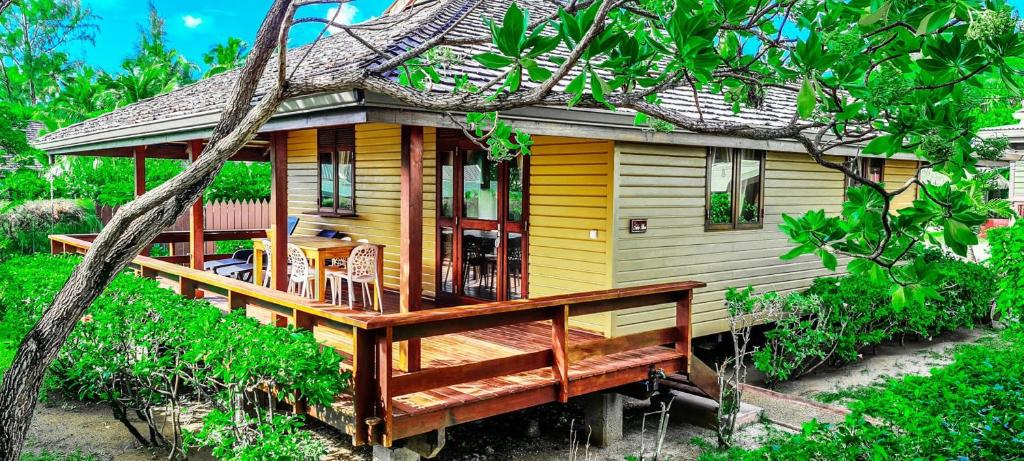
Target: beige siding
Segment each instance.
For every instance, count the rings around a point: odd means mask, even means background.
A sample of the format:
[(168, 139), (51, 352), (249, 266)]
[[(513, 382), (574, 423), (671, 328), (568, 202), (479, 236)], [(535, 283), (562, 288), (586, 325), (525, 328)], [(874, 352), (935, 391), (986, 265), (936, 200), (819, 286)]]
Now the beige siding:
[[(883, 179), (887, 190), (892, 191), (902, 187), (917, 173), (918, 161), (908, 160), (886, 159), (884, 168)], [(891, 206), (892, 210), (898, 210), (910, 206), (912, 201), (916, 199), (917, 190), (915, 185), (894, 199)]]
[[(308, 214), (316, 209), (317, 182), (316, 171), (316, 129), (293, 131), (289, 133), (289, 214), (301, 217), (296, 235), (312, 235), (325, 228), (344, 232), (356, 240), (365, 238), (374, 243), (386, 245), (384, 283), (388, 288), (397, 288), (399, 281), (400, 162), (401, 146), (400, 125), (371, 123), (356, 125), (356, 204), (358, 216), (353, 218), (331, 218)], [(424, 162), (423, 279), (424, 295), (434, 296), (435, 237), (436, 157), (435, 129), (425, 128)]]
[(1024, 201), (1024, 162), (1015, 162), (1012, 164), (1011, 175), (1011, 187), (1010, 194), (1011, 200), (1017, 202)]
[[(612, 142), (606, 141), (544, 136), (534, 136), (535, 143), (530, 160), (529, 283), (529, 297), (536, 297), (611, 288), (611, 274), (609, 266), (612, 242), (609, 236), (612, 211)], [(610, 335), (610, 313), (572, 319), (575, 325)], [(591, 238), (591, 231), (596, 231), (596, 238)]]
[[(726, 288), (753, 285), (756, 289), (784, 291), (805, 288), (814, 278), (830, 274), (815, 257), (805, 256), (792, 261), (781, 261), (778, 257), (792, 247), (777, 228), (783, 213), (794, 214), (820, 209), (836, 214), (841, 208), (844, 181), (842, 174), (816, 165), (806, 155), (771, 152), (767, 155), (765, 193), (765, 224), (762, 230), (704, 231), (706, 148), (698, 147), (620, 143), (616, 147), (616, 160), (619, 173), (615, 225), (614, 281), (620, 287), (681, 280), (700, 280), (709, 286), (698, 290), (694, 300), (694, 331), (697, 336), (723, 331), (727, 328), (723, 301)], [(613, 316), (612, 333), (617, 336), (672, 325), (674, 312), (670, 305), (624, 311)], [(646, 234), (629, 234), (628, 227), (629, 218), (647, 218), (649, 228)]]

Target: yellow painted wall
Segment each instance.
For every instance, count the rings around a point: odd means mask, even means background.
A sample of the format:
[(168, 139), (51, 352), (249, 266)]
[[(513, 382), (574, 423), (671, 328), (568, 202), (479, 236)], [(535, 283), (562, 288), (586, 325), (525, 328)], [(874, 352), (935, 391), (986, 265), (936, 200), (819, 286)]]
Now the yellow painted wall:
[[(543, 136), (534, 136), (535, 143), (530, 161), (529, 278), (529, 296), (535, 297), (612, 288), (611, 260), (613, 240), (610, 235), (613, 210), (613, 143), (609, 141)], [(575, 325), (610, 335), (610, 313), (574, 318)], [(597, 231), (596, 238), (591, 238), (591, 231)]]
[[(316, 129), (293, 131), (289, 133), (288, 142), (289, 215), (300, 216), (300, 221), (295, 235), (314, 235), (323, 228), (344, 232), (356, 240), (364, 238), (374, 243), (386, 245), (385, 256), (384, 285), (395, 290), (399, 283), (400, 162), (401, 148), (400, 125), (371, 123), (356, 125), (356, 211), (359, 216), (352, 218), (331, 218), (308, 214), (316, 209), (317, 182), (316, 159)], [(426, 296), (434, 296), (435, 262), (436, 130), (428, 127), (424, 131), (424, 150), (423, 289)]]
[[(917, 161), (909, 160), (885, 159), (883, 178), (887, 190), (892, 191), (902, 187), (915, 175), (918, 164)], [(917, 195), (916, 184), (895, 198), (891, 205), (892, 210), (895, 211), (910, 206), (913, 200), (915, 200)]]
[[(805, 288), (816, 278), (832, 274), (813, 256), (804, 256), (788, 262), (778, 258), (793, 246), (778, 229), (782, 213), (796, 215), (821, 208), (834, 215), (841, 210), (844, 182), (842, 173), (819, 166), (805, 154), (770, 152), (766, 155), (765, 178), (765, 221), (763, 229), (708, 231), (704, 230), (707, 147), (622, 143), (616, 143), (616, 161), (619, 174), (616, 197), (618, 209), (614, 227), (616, 244), (614, 266), (615, 286), (624, 287), (685, 280), (703, 281), (709, 286), (696, 290), (693, 307), (694, 335), (701, 336), (728, 330), (723, 296), (728, 288), (754, 286), (756, 290), (785, 292)], [(624, 310), (612, 317), (612, 334), (618, 336), (674, 325), (674, 306), (665, 305)], [(629, 234), (628, 227), (629, 218), (648, 218), (648, 231), (643, 234)]]

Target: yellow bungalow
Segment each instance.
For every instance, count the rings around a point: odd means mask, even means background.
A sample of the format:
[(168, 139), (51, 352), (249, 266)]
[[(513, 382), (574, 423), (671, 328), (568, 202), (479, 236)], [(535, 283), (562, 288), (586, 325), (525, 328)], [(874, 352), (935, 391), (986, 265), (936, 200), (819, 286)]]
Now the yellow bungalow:
[[(285, 293), (287, 273), (283, 258), (273, 258), (271, 288), (205, 273), (204, 262), (225, 256), (202, 254), (207, 240), (268, 237), (266, 230), (226, 233), (202, 231), (202, 207), (194, 207), (190, 235), (164, 235), (159, 241), (188, 241), (195, 250), (188, 258), (137, 258), (133, 264), (142, 274), (175, 282), (184, 295), (194, 295), (197, 289), (225, 298), (226, 307), (268, 311), (273, 321), (308, 328), (349, 359), (354, 391), (332, 408), (297, 408), (353, 434), (354, 443), (392, 447), (411, 437), (442, 434), (444, 427), (552, 401), (562, 401), (653, 379), (651, 370), (680, 375), (713, 396), (715, 384), (706, 367), (690, 355), (691, 339), (726, 332), (725, 289), (750, 285), (760, 290), (794, 291), (829, 273), (812, 257), (780, 261), (789, 244), (777, 227), (782, 215), (818, 209), (839, 212), (846, 185), (842, 174), (816, 165), (796, 142), (747, 140), (680, 131), (660, 132), (636, 126), (631, 113), (532, 106), (502, 114), (510, 122), (534, 136), (533, 154), (498, 163), (462, 136), (447, 114), (418, 110), (370, 93), (356, 91), (291, 100), (234, 159), (273, 162), (271, 246), (275, 255), (285, 254), (289, 244), (327, 231), (383, 247), (379, 268), (383, 291), (381, 313), (362, 304), (331, 303), (320, 276), (311, 299)], [(36, 145), (53, 155), (134, 156), (142, 179), (145, 157), (187, 159), (199, 153), (231, 88), (233, 73), (226, 73), (43, 136)], [(469, 14), (460, 0), (445, 0), (396, 9), (380, 20), (426, 31), (455, 14)], [(719, 96), (705, 95), (705, 115), (769, 124), (794, 112), (793, 101), (769, 96), (761, 109), (744, 109), (737, 114)], [(889, 159), (857, 158), (862, 172), (897, 189), (915, 172), (916, 160), (898, 157)], [(317, 43), (317, 65), (345, 60), (346, 50), (360, 45), (343, 33)], [(89, 248), (89, 236), (53, 236), (54, 252), (81, 252)], [(593, 419), (598, 443), (614, 439), (615, 421)], [(594, 399), (603, 410), (622, 402), (603, 393)], [(688, 105), (686, 94), (667, 95), (666, 104)], [(485, 11), (504, 11), (505, 0), (487, 0)], [(858, 157), (856, 147), (837, 149), (834, 155)], [(296, 230), (288, 235), (288, 217), (298, 218)], [(911, 201), (917, 192), (910, 190), (900, 198)]]

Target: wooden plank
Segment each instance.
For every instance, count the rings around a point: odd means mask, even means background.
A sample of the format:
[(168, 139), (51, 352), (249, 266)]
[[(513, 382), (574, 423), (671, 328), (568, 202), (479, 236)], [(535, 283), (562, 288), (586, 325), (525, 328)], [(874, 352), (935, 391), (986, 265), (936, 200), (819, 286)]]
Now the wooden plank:
[(553, 362), (551, 350), (538, 351), (460, 365), (432, 368), (406, 374), (395, 376), (392, 381), (392, 396), (398, 396), (419, 392), (436, 388), (471, 382), (500, 376), (509, 375), (551, 366)]
[(569, 389), (570, 396), (576, 396), (588, 394), (648, 379), (651, 368), (660, 369), (667, 374), (673, 374), (684, 368), (687, 361), (685, 357), (680, 357), (676, 359), (664, 360), (654, 363), (644, 363), (639, 366), (619, 369), (612, 372), (589, 377), (585, 379), (574, 380), (570, 382)]
[(399, 418), (395, 421), (394, 438), (401, 439), (428, 432), (441, 428), (473, 421), (497, 415), (508, 413), (535, 406), (556, 401), (557, 397), (557, 389), (552, 385), (507, 395), (499, 398), (475, 401), (467, 404)]
[(374, 379), (375, 363), (375, 345), (373, 333), (366, 330), (353, 328), (351, 333), (354, 337), (352, 359), (352, 378), (354, 411), (353, 446), (359, 446), (371, 443), (366, 419), (372, 416), (378, 400), (376, 387)]
[(287, 132), (273, 132), (271, 136), (271, 152), (272, 176), (270, 213), (271, 217), (270, 221), (272, 253), (271, 264), (271, 288), (282, 291), (287, 291), (287, 243), (289, 235), (287, 231), (288, 209), (288, 186), (287, 173), (288, 169), (287, 154), (288, 150), (287, 141)]
[(570, 364), (569, 351), (569, 323), (570, 307), (566, 305), (560, 309), (553, 312), (551, 323), (551, 345), (553, 358), (552, 371), (559, 383), (559, 401), (567, 404), (569, 396), (569, 368)]
[[(401, 188), (400, 211), (400, 312), (412, 312), (421, 310), (422, 290), (423, 227), (423, 128), (403, 125), (401, 131)], [(404, 342), (399, 345), (399, 366), (401, 370), (409, 372), (420, 370), (421, 352), (420, 340), (416, 338)]]
[(721, 394), (717, 374), (713, 369), (695, 356), (689, 356), (688, 365), (689, 363), (689, 373), (687, 373), (690, 382), (705, 393), (714, 400), (719, 400)]
[(674, 327), (667, 328), (607, 339), (595, 340), (570, 346), (568, 353), (570, 362), (575, 362), (589, 358), (598, 357), (641, 348), (675, 343), (678, 337), (678, 330)]
[[(204, 209), (202, 195), (201, 195), (192, 206), (190, 210), (189, 227), (189, 236), (190, 264), (193, 269), (202, 270), (205, 262), (204, 257), (205, 253), (204, 244)], [(197, 161), (203, 149), (203, 140), (191, 140), (188, 144), (189, 157), (192, 162)]]
[(377, 416), (382, 419), (380, 430), (380, 440), (373, 441), (389, 448), (394, 440), (393, 426), (394, 428), (393, 399), (391, 393), (391, 382), (393, 370), (392, 361), (393, 339), (393, 332), (391, 327), (376, 331), (376, 365), (377, 369), (376, 392), (377, 400), (376, 404)]

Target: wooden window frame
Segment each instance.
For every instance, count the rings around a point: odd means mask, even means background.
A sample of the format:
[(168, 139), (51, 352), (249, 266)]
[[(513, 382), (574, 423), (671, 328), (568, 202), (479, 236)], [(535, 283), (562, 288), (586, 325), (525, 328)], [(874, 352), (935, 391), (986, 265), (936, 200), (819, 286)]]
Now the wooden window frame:
[[(319, 144), (319, 129), (316, 159), (317, 194), (316, 198), (317, 210), (306, 214), (328, 217), (352, 217), (357, 216), (356, 191), (356, 157), (354, 147), (346, 146), (341, 146), (336, 143), (333, 147), (327, 150)], [(348, 154), (351, 159), (351, 176), (350, 180), (352, 187), (351, 208), (343, 208), (339, 206), (340, 198), (340, 165), (339, 158), (342, 153)], [(329, 154), (334, 177), (334, 207), (326, 207), (322, 206), (322, 167), (321, 156), (325, 154)]]
[[(882, 157), (854, 157), (855, 165), (856, 170), (861, 177), (868, 177), (868, 170), (870, 162), (875, 160), (880, 161), (880, 165), (881, 166), (878, 183), (884, 183), (885, 178), (886, 158)], [(844, 174), (844, 202), (847, 198), (847, 193), (850, 188), (855, 186), (853, 177)]]
[[(765, 177), (767, 154), (765, 150), (733, 148), (727, 148), (732, 161), (732, 180), (730, 184), (730, 193), (733, 205), (731, 223), (711, 223), (711, 180), (713, 163), (712, 156), (714, 147), (708, 147), (706, 154), (705, 189), (705, 231), (748, 230), (764, 228)], [(745, 151), (760, 155), (760, 192), (758, 196), (758, 223), (741, 223), (739, 217), (742, 211), (739, 205), (740, 191), (740, 171), (742, 167), (740, 157)]]

